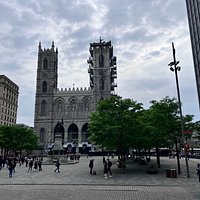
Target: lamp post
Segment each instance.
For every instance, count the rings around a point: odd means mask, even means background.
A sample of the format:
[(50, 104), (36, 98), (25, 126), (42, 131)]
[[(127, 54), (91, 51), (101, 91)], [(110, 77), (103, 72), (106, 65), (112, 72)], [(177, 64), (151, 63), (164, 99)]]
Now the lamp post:
[[(177, 72), (181, 70), (181, 67), (176, 65), (180, 64), (179, 63), (179, 61), (176, 61), (175, 51), (174, 44), (172, 41), (173, 60), (172, 62), (167, 65), (170, 66), (170, 70), (173, 72), (175, 72), (176, 85), (177, 89), (178, 100), (180, 116), (181, 126), (181, 131), (182, 135), (181, 137), (181, 141), (184, 145), (185, 160), (186, 164), (187, 175), (188, 179), (190, 177), (189, 170), (187, 154), (186, 147), (186, 142), (184, 138), (184, 127), (182, 111), (180, 98), (180, 94), (178, 78), (178, 74)], [(177, 158), (179, 167), (178, 165), (179, 170), (178, 168), (179, 173), (181, 173), (179, 160), (179, 155), (176, 156), (178, 156)]]

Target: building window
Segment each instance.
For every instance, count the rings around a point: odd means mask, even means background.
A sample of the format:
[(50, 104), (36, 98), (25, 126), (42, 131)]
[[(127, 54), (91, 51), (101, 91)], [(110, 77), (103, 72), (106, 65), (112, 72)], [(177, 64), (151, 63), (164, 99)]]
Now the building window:
[(43, 64), (43, 68), (46, 69), (48, 68), (48, 62), (47, 58), (44, 58)]
[(39, 141), (40, 143), (44, 143), (45, 142), (46, 134), (45, 129), (43, 128), (41, 128), (40, 133)]
[(70, 103), (70, 110), (73, 112), (75, 112), (77, 108), (77, 104), (76, 100), (73, 99)]
[(41, 104), (41, 116), (45, 116), (46, 114), (46, 101), (44, 99)]
[(99, 57), (99, 65), (100, 67), (104, 67), (104, 56), (101, 54)]
[(47, 92), (47, 82), (45, 81), (43, 81), (42, 87), (42, 91), (43, 93)]

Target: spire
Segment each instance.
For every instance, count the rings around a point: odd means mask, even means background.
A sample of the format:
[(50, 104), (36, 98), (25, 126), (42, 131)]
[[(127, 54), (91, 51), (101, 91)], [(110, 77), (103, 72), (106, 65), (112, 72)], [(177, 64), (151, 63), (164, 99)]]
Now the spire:
[(40, 51), (41, 47), (41, 41), (39, 41), (39, 45), (38, 48)]
[(54, 41), (52, 41), (52, 49), (54, 49)]

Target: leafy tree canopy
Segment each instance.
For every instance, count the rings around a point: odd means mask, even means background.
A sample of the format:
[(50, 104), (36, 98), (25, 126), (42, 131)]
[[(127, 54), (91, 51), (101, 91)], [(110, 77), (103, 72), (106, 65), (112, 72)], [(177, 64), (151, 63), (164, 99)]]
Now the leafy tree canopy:
[(36, 135), (33, 131), (32, 129), (19, 126), (0, 126), (0, 147), (5, 149), (7, 150), (16, 151), (25, 150), (30, 151), (38, 148), (38, 139)]

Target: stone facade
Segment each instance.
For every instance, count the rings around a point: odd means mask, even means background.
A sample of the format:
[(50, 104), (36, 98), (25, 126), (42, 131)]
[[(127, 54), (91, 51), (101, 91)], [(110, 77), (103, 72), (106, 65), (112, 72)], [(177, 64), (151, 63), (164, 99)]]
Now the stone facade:
[(39, 43), (38, 56), (37, 81), (36, 89), (35, 106), (34, 129), (37, 133), (39, 137), (40, 144), (50, 148), (54, 145), (58, 138), (61, 138), (63, 147), (68, 151), (72, 151), (74, 148), (80, 152), (88, 151), (91, 145), (88, 141), (89, 134), (88, 129), (89, 114), (94, 111), (99, 100), (104, 99), (115, 93), (115, 89), (116, 85), (115, 80), (117, 78), (116, 65), (116, 57), (113, 56), (113, 48), (110, 41), (109, 42), (105, 42), (100, 39), (100, 42), (96, 43), (91, 43), (89, 49), (90, 55), (87, 61), (89, 66), (88, 71), (90, 78), (90, 87), (61, 89), (58, 89), (57, 85), (58, 79), (58, 49), (54, 50), (54, 42), (50, 49), (41, 49), (41, 43)]
[(8, 126), (12, 125), (16, 125), (17, 114), (18, 102), (19, 87), (12, 81), (4, 75), (0, 75), (0, 125), (8, 125)]
[(189, 28), (190, 32), (191, 44), (193, 56), (194, 69), (195, 73), (198, 96), (199, 106), (200, 109), (200, 36), (200, 1), (198, 0), (186, 0), (186, 5), (188, 17)]

